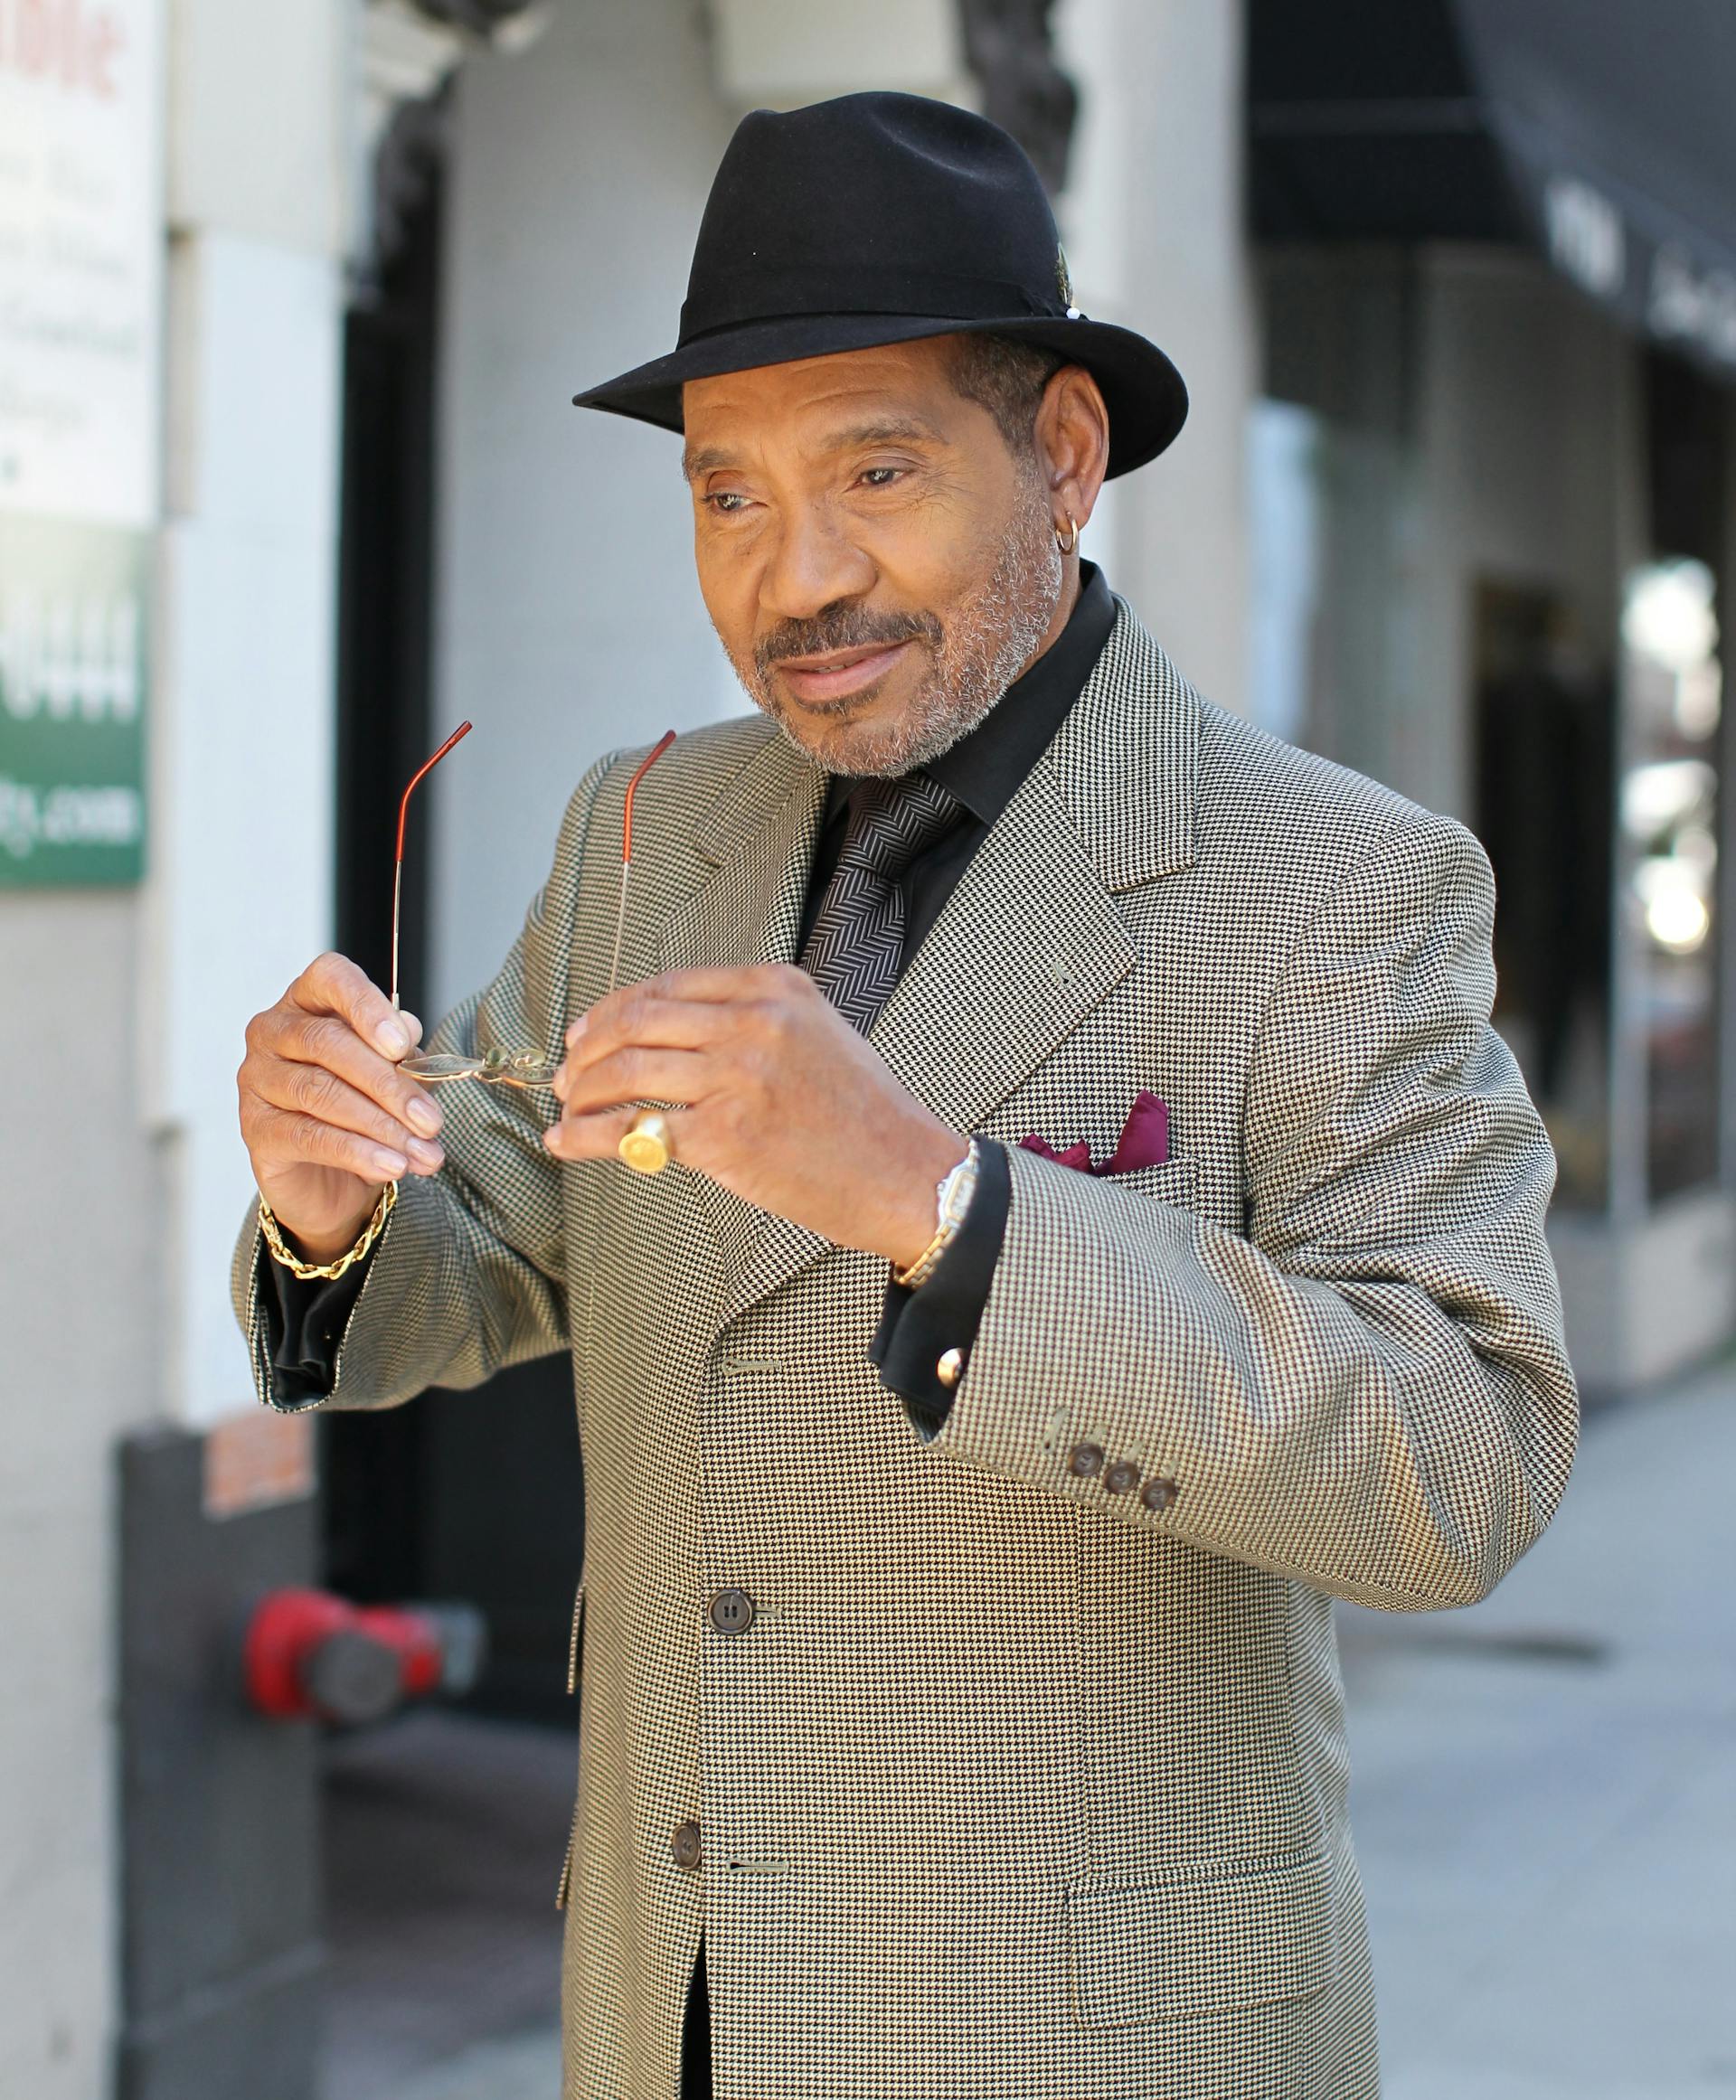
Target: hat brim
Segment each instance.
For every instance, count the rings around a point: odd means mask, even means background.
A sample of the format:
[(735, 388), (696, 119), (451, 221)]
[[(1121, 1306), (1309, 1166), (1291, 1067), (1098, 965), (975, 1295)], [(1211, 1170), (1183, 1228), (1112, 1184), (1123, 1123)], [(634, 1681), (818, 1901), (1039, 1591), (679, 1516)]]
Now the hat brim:
[(643, 421), (679, 433), (684, 429), (682, 387), (688, 381), (809, 358), (955, 334), (990, 334), (1048, 349), (1090, 371), (1099, 385), (1109, 412), (1110, 438), (1108, 477), (1127, 474), (1160, 455), (1180, 432), (1189, 401), (1180, 373), (1160, 349), (1133, 330), (1082, 317), (1020, 316), (998, 321), (874, 314), (791, 316), (752, 322), (719, 331), (573, 397), (574, 404)]

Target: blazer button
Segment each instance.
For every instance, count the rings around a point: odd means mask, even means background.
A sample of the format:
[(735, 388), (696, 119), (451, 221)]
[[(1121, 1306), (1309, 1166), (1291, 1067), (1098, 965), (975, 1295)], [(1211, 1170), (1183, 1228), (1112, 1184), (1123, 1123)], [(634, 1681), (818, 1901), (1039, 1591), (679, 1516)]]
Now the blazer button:
[(1101, 1446), (1091, 1442), (1082, 1442), (1072, 1448), (1068, 1460), (1070, 1470), (1078, 1477), (1087, 1480), (1094, 1479), (1100, 1474), (1106, 1455)]
[(1122, 1494), (1137, 1485), (1140, 1477), (1138, 1466), (1126, 1459), (1117, 1461), (1109, 1465), (1104, 1476), (1105, 1491), (1111, 1494)]
[(1145, 1508), (1155, 1513), (1162, 1513), (1176, 1500), (1177, 1485), (1172, 1479), (1154, 1478), (1146, 1483), (1140, 1499)]
[(755, 1603), (750, 1594), (739, 1587), (727, 1587), (717, 1592), (711, 1600), (709, 1614), (713, 1627), (720, 1634), (733, 1636), (744, 1634), (752, 1626), (756, 1614)]
[(693, 1871), (702, 1865), (703, 1852), (701, 1827), (697, 1822), (688, 1821), (678, 1825), (673, 1833), (671, 1842), (672, 1853), (677, 1866), (684, 1871)]

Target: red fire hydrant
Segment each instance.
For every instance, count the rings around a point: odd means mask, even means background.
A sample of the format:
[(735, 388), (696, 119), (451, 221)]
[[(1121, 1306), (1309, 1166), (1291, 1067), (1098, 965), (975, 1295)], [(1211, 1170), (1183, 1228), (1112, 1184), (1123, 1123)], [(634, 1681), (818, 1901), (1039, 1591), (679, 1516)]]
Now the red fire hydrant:
[(252, 1610), (242, 1639), (242, 1668), (246, 1698), (257, 1711), (275, 1719), (318, 1719), (353, 1725), (381, 1719), (405, 1702), (438, 1692), (458, 1694), (472, 1689), (481, 1671), (486, 1643), (485, 1622), (476, 1608), (467, 1606), (357, 1606), (327, 1592), (286, 1587), (266, 1595)]

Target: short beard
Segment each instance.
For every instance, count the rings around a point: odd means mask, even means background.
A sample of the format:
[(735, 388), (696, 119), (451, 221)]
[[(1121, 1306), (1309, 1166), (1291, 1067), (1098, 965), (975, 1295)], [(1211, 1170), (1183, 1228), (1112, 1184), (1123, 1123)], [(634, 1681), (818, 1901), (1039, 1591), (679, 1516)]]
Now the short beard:
[[(979, 725), (1035, 654), (1060, 603), (1064, 573), (1052, 523), (1033, 482), (1030, 501), (1023, 505), (986, 579), (944, 626), (935, 615), (877, 616), (843, 600), (809, 620), (786, 623), (759, 643), (750, 664), (731, 654), (731, 664), (751, 701), (776, 721), (788, 740), (831, 771), (855, 777), (897, 777), (943, 755)], [(850, 714), (863, 703), (854, 694), (825, 710), (795, 711), (779, 693), (773, 667), (780, 659), (910, 640), (930, 654), (929, 672), (899, 720), (851, 732)], [(816, 738), (816, 728), (834, 722), (837, 732)]]

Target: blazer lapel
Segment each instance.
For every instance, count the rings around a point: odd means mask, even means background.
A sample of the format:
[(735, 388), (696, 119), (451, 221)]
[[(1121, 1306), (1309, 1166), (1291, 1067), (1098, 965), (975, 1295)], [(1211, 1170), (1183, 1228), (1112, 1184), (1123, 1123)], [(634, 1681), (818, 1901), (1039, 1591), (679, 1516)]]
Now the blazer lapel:
[[(695, 843), (715, 871), (665, 924), (659, 944), (659, 969), (748, 966), (795, 959), (815, 843), (825, 805), (826, 775), (777, 734), (701, 818)], [(731, 1292), (768, 1234), (804, 1258), (827, 1243), (750, 1204), (704, 1175), (679, 1176), (696, 1194), (717, 1241)]]
[(826, 775), (774, 732), (747, 766), (703, 815), (695, 828), (696, 849), (715, 871), (666, 921), (660, 938), (659, 968), (725, 967), (793, 959), (814, 846), (825, 800)]
[[(978, 850), (869, 1038), (915, 1096), (954, 1127), (971, 1132), (1071, 1035), (1135, 964), (1135, 946), (1113, 895), (1191, 865), (1199, 702), (1124, 605), (1109, 641), (1063, 728)], [(822, 1237), (741, 1204), (760, 1228), (734, 1242), (741, 1259), (725, 1300), (725, 1322), (787, 1282), (831, 1246)], [(798, 925), (807, 857), (803, 858), (792, 909)]]

